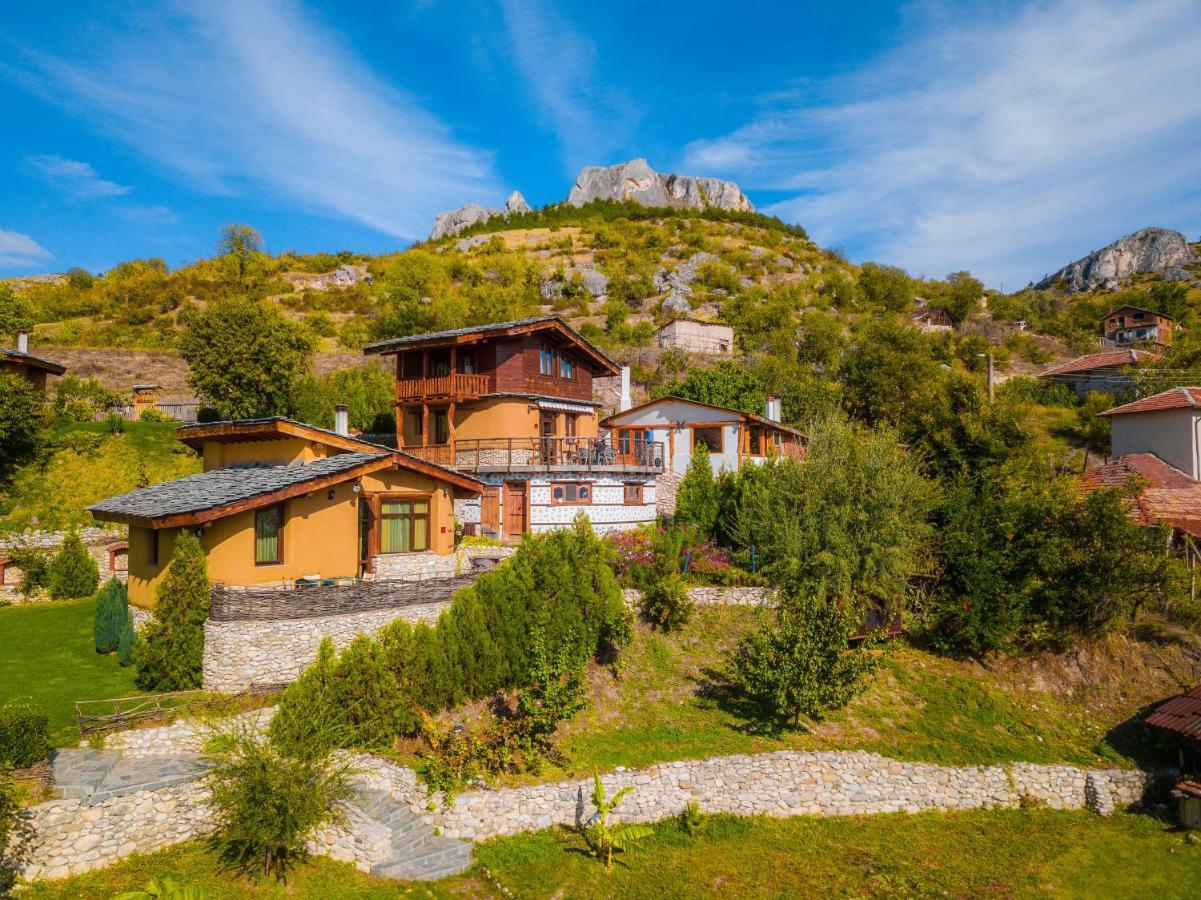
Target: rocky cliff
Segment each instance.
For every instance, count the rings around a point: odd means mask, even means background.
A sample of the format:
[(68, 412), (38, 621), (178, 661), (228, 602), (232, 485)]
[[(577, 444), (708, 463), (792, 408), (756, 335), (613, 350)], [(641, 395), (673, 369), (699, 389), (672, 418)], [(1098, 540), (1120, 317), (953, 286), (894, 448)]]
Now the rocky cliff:
[(652, 169), (646, 160), (641, 158), (610, 167), (586, 167), (580, 173), (567, 199), (568, 204), (579, 206), (594, 200), (635, 201), (647, 206), (683, 207), (702, 209), (709, 206), (732, 210), (753, 211), (754, 207), (735, 183), (714, 178), (662, 174)]
[(1125, 237), (1070, 264), (1034, 285), (1040, 290), (1060, 286), (1072, 293), (1099, 289), (1115, 289), (1120, 286), (1120, 280), (1139, 273), (1152, 272), (1167, 272), (1173, 275), (1182, 267), (1198, 261), (1184, 235), (1176, 231), (1160, 228), (1146, 228)]
[(531, 212), (531, 209), (520, 192), (515, 190), (507, 198), (503, 209), (489, 208), (473, 203), (455, 210), (442, 212), (436, 216), (429, 238), (433, 240), (449, 235), (453, 235), (472, 225), (496, 216), (506, 216), (513, 213)]

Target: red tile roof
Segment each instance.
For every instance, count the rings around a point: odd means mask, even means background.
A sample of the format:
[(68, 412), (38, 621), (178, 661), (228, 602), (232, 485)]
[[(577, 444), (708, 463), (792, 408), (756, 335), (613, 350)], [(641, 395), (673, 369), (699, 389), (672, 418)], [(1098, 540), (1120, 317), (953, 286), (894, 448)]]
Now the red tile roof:
[(1194, 781), (1182, 781), (1175, 786), (1175, 789), (1180, 792), (1193, 797), (1201, 798), (1201, 783)]
[(1201, 409), (1201, 387), (1178, 387), (1104, 411), (1098, 415), (1108, 416), (1186, 408)]
[(1201, 740), (1201, 685), (1190, 691), (1167, 700), (1146, 718), (1146, 723), (1167, 730)]
[(1201, 538), (1201, 483), (1151, 453), (1134, 453), (1125, 455), (1081, 476), (1080, 484), (1085, 491), (1128, 486), (1137, 481), (1142, 486), (1137, 495), (1131, 497), (1131, 515), (1139, 524), (1150, 525), (1163, 522), (1173, 528)]
[(1039, 377), (1070, 374), (1099, 369), (1112, 369), (1136, 364), (1141, 362), (1158, 360), (1160, 355), (1147, 351), (1131, 349), (1123, 349), (1081, 356), (1053, 367), (1041, 373)]

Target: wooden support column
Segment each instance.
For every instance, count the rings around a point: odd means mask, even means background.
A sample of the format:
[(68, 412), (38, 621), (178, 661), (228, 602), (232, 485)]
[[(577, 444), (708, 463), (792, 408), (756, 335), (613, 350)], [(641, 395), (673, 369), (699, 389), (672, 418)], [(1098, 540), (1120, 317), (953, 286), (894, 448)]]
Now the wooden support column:
[(448, 444), (450, 448), (450, 457), (449, 464), (454, 466), (455, 460), (455, 417), (456, 405), (454, 400), (452, 399), (449, 404), (447, 412), (448, 436)]
[(429, 446), (429, 408), (427, 403), (422, 403), (422, 438), (421, 445), (424, 447)]

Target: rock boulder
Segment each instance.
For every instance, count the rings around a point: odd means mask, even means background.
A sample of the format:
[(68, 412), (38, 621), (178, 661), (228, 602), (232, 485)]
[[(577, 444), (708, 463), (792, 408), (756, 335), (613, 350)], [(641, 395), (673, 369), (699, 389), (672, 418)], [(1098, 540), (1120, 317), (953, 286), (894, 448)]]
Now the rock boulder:
[(594, 200), (635, 201), (647, 206), (654, 206), (701, 209), (709, 207), (753, 212), (754, 207), (735, 183), (714, 178), (663, 174), (653, 170), (645, 159), (640, 159), (609, 167), (586, 167), (580, 173), (567, 199), (568, 204), (579, 206)]
[(1069, 293), (1117, 287), (1121, 279), (1140, 273), (1174, 270), (1196, 262), (1196, 258), (1185, 236), (1179, 232), (1161, 228), (1146, 228), (1125, 237), (1070, 264), (1034, 285), (1038, 289), (1047, 289), (1061, 284)]

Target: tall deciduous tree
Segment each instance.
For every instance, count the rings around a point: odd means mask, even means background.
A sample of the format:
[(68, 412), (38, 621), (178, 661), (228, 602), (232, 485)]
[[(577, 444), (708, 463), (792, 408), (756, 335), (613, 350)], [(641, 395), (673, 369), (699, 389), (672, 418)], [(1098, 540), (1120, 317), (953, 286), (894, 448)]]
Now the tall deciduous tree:
[(0, 373), (0, 484), (9, 479), (18, 467), (32, 460), (44, 446), (46, 434), (46, 408), (43, 395), (26, 379), (18, 375)]
[(254, 228), (242, 224), (232, 223), (223, 227), (217, 249), (227, 279), (241, 288), (247, 288), (261, 270), (262, 244), (262, 237)]
[(32, 327), (32, 317), (28, 302), (21, 295), (17, 294), (9, 284), (0, 283), (0, 341), (3, 341), (22, 329)]
[(742, 365), (724, 359), (710, 369), (692, 369), (685, 378), (668, 381), (653, 393), (656, 397), (673, 396), (708, 404), (736, 409), (753, 414), (762, 415), (768, 390), (765, 385)]
[(193, 320), (181, 339), (182, 353), (190, 368), (189, 383), (198, 394), (229, 418), (291, 414), (294, 386), (297, 379), (308, 367), (315, 348), (313, 338), (307, 330), (286, 318), (272, 305), (248, 299), (227, 299), (214, 304)]

